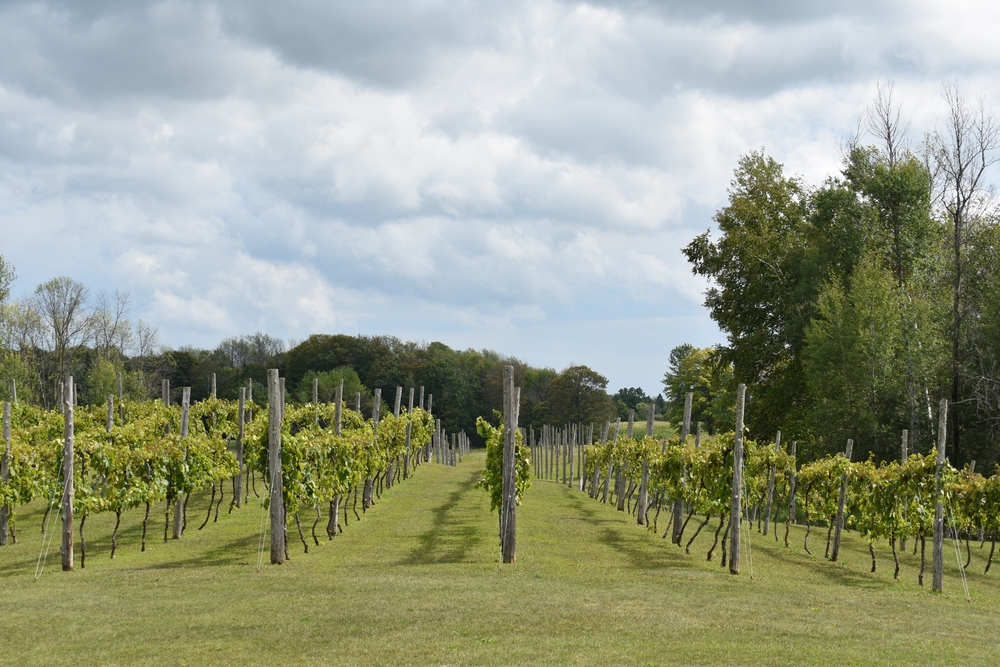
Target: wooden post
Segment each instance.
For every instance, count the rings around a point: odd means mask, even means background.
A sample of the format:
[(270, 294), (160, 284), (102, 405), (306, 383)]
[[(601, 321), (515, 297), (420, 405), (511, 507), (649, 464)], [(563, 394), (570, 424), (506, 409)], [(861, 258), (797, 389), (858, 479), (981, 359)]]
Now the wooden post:
[[(839, 550), (842, 532), (844, 525), (844, 512), (846, 500), (847, 476), (845, 472), (842, 476), (838, 502), (838, 508), (834, 532), (834, 539), (831, 554), (831, 562), (837, 562), (839, 555)], [(845, 453), (847, 461), (850, 462), (852, 453), (853, 443), (853, 439), (848, 439)]]
[(210, 396), (212, 400), (217, 399), (217, 381), (215, 371), (211, 375), (211, 387)]
[[(177, 539), (181, 538), (184, 530), (183, 521), (184, 509), (187, 499), (186, 494), (178, 490), (175, 508), (172, 538)], [(186, 439), (188, 435), (190, 400), (190, 387), (182, 387), (181, 422), (181, 438)]]
[(693, 392), (687, 392), (685, 395), (685, 402), (683, 414), (682, 428), (681, 441), (684, 442), (690, 433), (693, 397)]
[(269, 369), (267, 373), (268, 381), (268, 454), (270, 481), (269, 512), (270, 516), (270, 559), (272, 564), (284, 564), (284, 545), (285, 523), (283, 500), (283, 489), (281, 461), (281, 432), (282, 412), (279, 374), (277, 369)]
[(702, 427), (702, 423), (699, 421), (696, 425), (695, 440), (694, 444), (696, 449), (698, 449), (700, 445)]
[(427, 408), (427, 412), (433, 414), (433, 409), (432, 411), (433, 403), (433, 394), (428, 394)]
[[(672, 542), (680, 546), (684, 524), (683, 520), (684, 514), (684, 505), (683, 498), (678, 497), (674, 501), (672, 511)], [(693, 399), (693, 393), (688, 391), (685, 395), (685, 401), (680, 438), (683, 447), (687, 438), (690, 434), (691, 415)], [(686, 482), (686, 470), (682, 469), (681, 474), (682, 487)]]
[(161, 397), (162, 401), (165, 406), (170, 406), (170, 384), (169, 379), (163, 379), (161, 382)]
[(733, 476), (731, 492), (729, 569), (731, 574), (738, 575), (740, 566), (741, 526), (742, 513), (741, 496), (743, 473), (744, 417), (745, 407), (745, 398), (746, 384), (739, 384), (737, 390), (736, 422), (735, 427), (734, 447)]
[[(373, 446), (377, 446), (377, 434), (381, 408), (381, 388), (376, 388), (374, 394), (372, 414), (373, 428)], [(364, 511), (373, 506), (374, 484), (374, 478), (369, 477), (364, 480), (362, 503)]]
[(72, 376), (68, 376), (64, 385), (64, 426), (63, 479), (63, 492), (62, 503), (63, 507), (62, 526), (62, 571), (73, 571), (73, 555), (74, 491), (74, 404), (73, 397), (75, 390)]
[(420, 385), (422, 386), (419, 386), (419, 400), (418, 404), (420, 409), (424, 409), (424, 386)]
[[(768, 488), (763, 526), (763, 536), (769, 535), (769, 525), (771, 513), (776, 474), (776, 465), (771, 465), (770, 470)], [(781, 434), (780, 430), (776, 433), (775, 450), (776, 453), (780, 452)]]
[(114, 400), (113, 395), (108, 395), (107, 406), (106, 432), (110, 434), (113, 428), (114, 422)]
[[(17, 404), (17, 390), (16, 379), (12, 378), (11, 381), (11, 403)], [(119, 376), (120, 378), (120, 373)]]
[(317, 406), (319, 402), (318, 387), (318, 377), (313, 377), (312, 396), (312, 403)]
[(236, 441), (236, 454), (238, 465), (238, 470), (234, 480), (235, 505), (238, 509), (242, 507), (243, 496), (242, 492), (243, 488), (244, 446), (246, 412), (246, 388), (240, 386), (238, 404), (238, 433)]
[(788, 510), (789, 521), (792, 525), (796, 525), (796, 494), (797, 472), (796, 452), (797, 442), (793, 441), (791, 446), (790, 453), (793, 460), (793, 469), (790, 477), (789, 488), (789, 512)]
[(504, 564), (514, 562), (516, 557), (516, 451), (517, 414), (518, 410), (514, 385), (514, 367), (507, 364), (504, 368), (504, 441), (502, 477), (502, 560)]
[(356, 410), (360, 415), (361, 411), (361, 393), (357, 391), (356, 398)]
[(394, 405), (394, 409), (393, 413), (395, 418), (399, 418), (401, 410), (401, 402), (403, 389), (401, 386), (397, 386), (396, 391), (396, 395)]
[(336, 391), (335, 400), (335, 436), (341, 436), (342, 420), (343, 398), (344, 381), (342, 377)]
[(410, 386), (407, 414), (407, 421), (405, 447), (403, 475), (404, 479), (408, 476), (410, 468), (410, 459), (411, 455), (410, 451), (411, 445), (412, 420), (414, 405), (414, 387)]
[(634, 409), (629, 409), (628, 423), (627, 428), (627, 435), (630, 439), (633, 437), (634, 417)]
[(566, 480), (566, 482), (569, 486), (573, 486), (573, 471), (574, 455), (576, 452), (576, 424), (572, 424), (566, 431), (566, 453), (569, 457), (569, 476)]
[[(11, 402), (4, 402), (3, 410), (2, 433), (4, 444), (4, 451), (2, 457), (0, 457), (0, 483), (6, 484), (9, 483), (9, 467), (11, 447), (10, 441), (11, 439)], [(8, 539), (10, 508), (9, 504), (5, 503), (0, 509), (0, 546), (6, 546)]]
[(120, 425), (124, 425), (123, 396), (123, 376), (120, 371), (117, 375), (117, 393), (118, 405), (119, 421)]
[[(640, 525), (646, 525), (646, 518), (648, 502), (648, 492), (649, 472), (648, 459), (644, 457), (642, 463), (642, 467), (637, 510), (637, 523)], [(652, 439), (654, 431), (655, 402), (650, 401), (648, 408), (646, 427), (646, 436)]]
[(943, 467), (945, 463), (945, 449), (947, 438), (947, 416), (949, 405), (948, 399), (941, 399), (939, 406), (939, 427), (935, 473), (936, 492), (935, 497), (935, 515), (933, 529), (933, 559), (932, 592), (943, 592), (943, 545), (944, 531), (942, 475)]

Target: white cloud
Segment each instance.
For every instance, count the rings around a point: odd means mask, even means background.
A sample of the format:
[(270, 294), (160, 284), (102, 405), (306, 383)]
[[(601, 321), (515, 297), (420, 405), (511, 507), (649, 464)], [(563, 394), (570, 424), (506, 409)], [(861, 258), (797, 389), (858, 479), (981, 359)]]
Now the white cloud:
[[(432, 3), (194, 3), (177, 0), (119, 5), (53, 2), (7, 3), (0, 11), (0, 226), (4, 256), (18, 268), (22, 292), (55, 275), (70, 274), (95, 289), (128, 288), (141, 316), (158, 325), (169, 344), (213, 345), (221, 337), (260, 329), (285, 338), (323, 331), (383, 333), (509, 351), (541, 365), (593, 361), (617, 385), (655, 387), (671, 345), (720, 341), (700, 306), (704, 282), (692, 276), (679, 249), (710, 225), (740, 154), (762, 147), (813, 184), (839, 169), (839, 139), (850, 132), (878, 77), (894, 79), (916, 141), (941, 116), (940, 81), (959, 80), (970, 95), (982, 92), (989, 106), (1000, 104), (1000, 49), (990, 35), (998, 12), (991, 4), (863, 3), (604, 3), (516, 2), (488, 7)], [(640, 363), (628, 346), (643, 346)]]

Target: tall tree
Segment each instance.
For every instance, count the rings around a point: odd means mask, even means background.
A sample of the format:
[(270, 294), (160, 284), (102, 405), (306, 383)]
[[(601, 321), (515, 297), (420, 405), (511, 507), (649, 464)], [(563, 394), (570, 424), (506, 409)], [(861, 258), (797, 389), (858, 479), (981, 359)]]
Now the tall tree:
[(945, 84), (944, 96), (949, 108), (944, 131), (931, 136), (928, 142), (938, 177), (940, 202), (946, 214), (951, 230), (952, 311), (951, 334), (952, 345), (951, 410), (948, 422), (952, 461), (957, 464), (962, 460), (960, 439), (961, 425), (956, 413), (961, 397), (962, 370), (967, 354), (963, 346), (966, 303), (965, 297), (967, 268), (966, 263), (967, 246), (975, 225), (985, 218), (991, 203), (984, 180), (987, 169), (996, 162), (995, 150), (1000, 146), (1000, 129), (993, 115), (987, 112), (982, 98), (973, 107), (962, 95), (957, 86)]
[(727, 335), (728, 344), (720, 350), (725, 360), (733, 363), (736, 380), (753, 386), (753, 400), (748, 402), (748, 423), (755, 432), (768, 435), (778, 428), (806, 394), (800, 358), (805, 328), (813, 314), (818, 282), (810, 277), (806, 254), (809, 238), (807, 223), (808, 199), (800, 180), (784, 176), (782, 166), (761, 151), (742, 156), (729, 189), (729, 202), (714, 218), (720, 233), (716, 241), (709, 230), (694, 239), (684, 250), (696, 274), (708, 277), (712, 281), (704, 299), (712, 317)]

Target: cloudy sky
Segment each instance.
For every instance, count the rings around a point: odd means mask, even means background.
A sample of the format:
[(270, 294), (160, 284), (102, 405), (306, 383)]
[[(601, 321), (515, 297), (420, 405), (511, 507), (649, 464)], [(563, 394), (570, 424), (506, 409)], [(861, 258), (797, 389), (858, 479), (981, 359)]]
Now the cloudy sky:
[(656, 394), (670, 349), (683, 341), (707, 346), (724, 340), (701, 306), (704, 283), (692, 276), (679, 248), (711, 225), (739, 155), (761, 146), (812, 184), (837, 171), (841, 138), (851, 133), (878, 80), (893, 80), (915, 142), (943, 116), (942, 81), (957, 81), (968, 96), (983, 95), (988, 106), (1000, 109), (1000, 8), (994, 3), (738, 1), (646, 2), (320, 2), (163, 2), (74, 0), (0, 3), (0, 253), (17, 268), (16, 297), (56, 275), (69, 275), (94, 290), (128, 289), (136, 303), (133, 313), (158, 327), (164, 344), (214, 347), (222, 337), (261, 330), (291, 340), (317, 332), (385, 334), (457, 347), (492, 348), (542, 366), (590, 365), (610, 378), (610, 389), (636, 385)]

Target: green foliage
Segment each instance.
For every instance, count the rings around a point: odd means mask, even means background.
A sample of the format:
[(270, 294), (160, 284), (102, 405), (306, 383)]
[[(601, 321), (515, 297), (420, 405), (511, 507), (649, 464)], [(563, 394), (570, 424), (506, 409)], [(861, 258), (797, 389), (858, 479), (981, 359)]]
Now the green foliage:
[(666, 397), (664, 409), (668, 421), (677, 429), (682, 424), (686, 393), (693, 393), (691, 420), (693, 425), (701, 421), (713, 435), (719, 429), (733, 428), (735, 416), (735, 393), (733, 389), (733, 373), (731, 363), (725, 361), (715, 348), (696, 348), (688, 343), (674, 348), (670, 355), (670, 369), (664, 374), (663, 383)]
[(330, 403), (334, 401), (341, 380), (344, 380), (343, 398), (345, 402), (350, 403), (358, 392), (367, 397), (370, 392), (361, 382), (356, 371), (349, 367), (344, 366), (329, 371), (319, 372), (311, 370), (304, 375), (294, 394), (295, 400), (302, 403), (308, 403), (312, 401), (313, 380), (318, 379), (318, 386), (319, 402)]
[[(495, 427), (481, 417), (477, 422), (477, 428), (486, 445), (486, 463), (481, 477), (476, 486), (485, 490), (490, 494), (491, 504), (490, 511), (501, 511), (503, 502), (503, 468), (504, 428), (502, 416), (498, 415), (500, 425)], [(515, 433), (515, 504), (520, 504), (526, 491), (531, 485), (531, 451), (524, 445), (520, 428)]]

